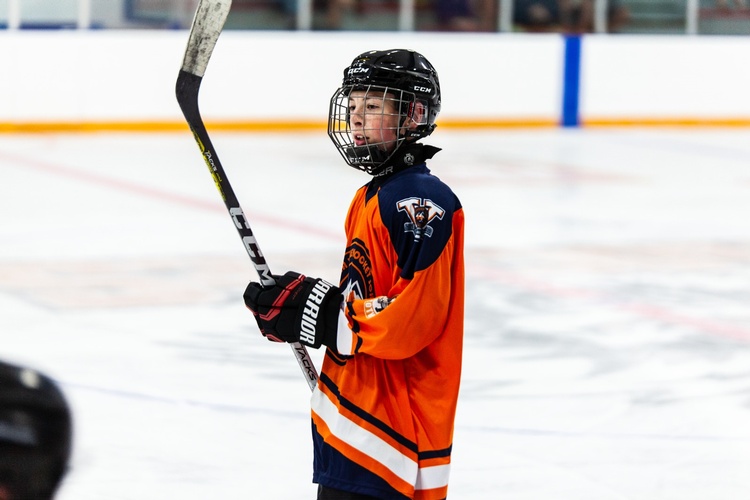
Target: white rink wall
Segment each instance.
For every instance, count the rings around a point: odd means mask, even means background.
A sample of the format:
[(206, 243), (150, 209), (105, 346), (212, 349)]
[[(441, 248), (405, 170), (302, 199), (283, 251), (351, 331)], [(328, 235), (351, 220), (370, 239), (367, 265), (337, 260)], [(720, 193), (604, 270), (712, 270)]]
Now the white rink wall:
[(674, 36), (593, 36), (584, 38), (582, 53), (581, 92), (581, 114), (584, 119), (650, 118), (655, 119), (750, 119), (750, 37)]
[[(561, 114), (565, 57), (564, 38), (558, 35), (495, 34), (449, 34), (257, 32), (227, 31), (220, 37), (201, 89), (201, 108), (206, 121), (324, 121), (329, 97), (340, 82), (343, 67), (360, 51), (395, 47), (412, 48), (425, 54), (440, 71), (444, 104), (441, 121), (558, 123)], [(187, 31), (105, 31), (0, 31), (0, 51), (6, 58), (1, 82), (0, 126), (34, 123), (138, 122), (159, 121), (177, 123), (183, 121), (173, 93), (187, 37)], [(750, 121), (750, 65), (746, 64), (750, 46), (750, 37), (626, 36), (591, 35), (583, 38), (580, 96), (581, 121), (720, 120)]]

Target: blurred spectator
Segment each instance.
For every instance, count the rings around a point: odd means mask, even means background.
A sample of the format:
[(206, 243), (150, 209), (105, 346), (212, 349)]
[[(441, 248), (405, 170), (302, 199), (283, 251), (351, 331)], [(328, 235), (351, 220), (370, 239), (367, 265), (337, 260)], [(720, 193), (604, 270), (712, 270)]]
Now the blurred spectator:
[[(595, 31), (594, 21), (595, 17), (595, 0), (559, 0), (561, 24), (564, 31), (570, 33), (591, 33)], [(607, 3), (607, 32), (614, 33), (619, 32), (629, 19), (629, 10), (618, 0), (609, 0)]]
[(69, 409), (65, 399), (54, 381), (42, 374), (31, 369), (0, 362), (0, 500), (52, 500), (67, 469), (71, 448), (72, 425)]
[[(329, 30), (340, 30), (342, 27), (342, 21), (344, 12), (353, 10), (357, 8), (358, 4), (357, 0), (328, 0), (323, 3), (325, 10), (325, 25), (322, 29)], [(296, 9), (296, 2), (293, 3)], [(317, 5), (318, 1), (314, 4)]]
[(433, 0), (439, 30), (446, 31), (495, 31), (495, 2), (492, 0), (477, 0), (473, 2), (470, 0)]
[[(430, 25), (430, 29), (436, 29), (440, 31), (471, 32), (483, 31), (490, 32), (496, 31), (496, 21), (495, 0), (417, 0), (416, 9), (429, 8), (434, 13), (435, 25)], [(347, 12), (353, 13), (360, 16), (364, 14), (367, 7), (366, 0), (315, 0), (315, 8), (325, 12), (324, 25), (319, 29), (336, 30), (342, 29), (342, 21)], [(383, 3), (397, 9), (398, 0), (390, 0)]]
[(558, 0), (514, 0), (513, 17), (514, 24), (525, 31), (532, 32), (550, 32), (559, 31), (561, 21)]
[[(729, 0), (716, 0), (716, 4), (717, 8), (722, 9), (730, 9)], [(733, 0), (732, 4), (733, 3), (736, 8), (743, 9), (747, 8), (748, 6), (747, 0)]]

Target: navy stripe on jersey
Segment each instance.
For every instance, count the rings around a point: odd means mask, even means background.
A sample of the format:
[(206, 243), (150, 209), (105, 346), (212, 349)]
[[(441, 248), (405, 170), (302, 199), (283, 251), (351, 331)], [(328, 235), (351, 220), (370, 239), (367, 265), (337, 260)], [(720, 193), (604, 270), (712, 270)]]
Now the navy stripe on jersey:
[(340, 366), (344, 366), (346, 364), (347, 358), (336, 352), (331, 348), (326, 348), (325, 355), (335, 363)]
[(410, 450), (416, 453), (418, 452), (417, 444), (396, 432), (390, 427), (383, 422), (357, 406), (341, 395), (338, 388), (328, 376), (323, 373), (320, 376), (320, 382), (326, 386), (337, 399), (340, 405), (370, 424), (387, 434), (395, 441)]
[(451, 454), (452, 446), (445, 449), (439, 450), (435, 450), (420, 452), (418, 454), (418, 460), (425, 460), (435, 458), (449, 457)]
[[(327, 487), (350, 492), (373, 496), (380, 499), (389, 500), (408, 500), (408, 497), (401, 494), (388, 484), (385, 480), (374, 473), (350, 460), (331, 446), (324, 442), (322, 436), (318, 433), (317, 428), (313, 422), (312, 426), (314, 445), (314, 467), (313, 482)], [(324, 463), (329, 469), (323, 470)]]

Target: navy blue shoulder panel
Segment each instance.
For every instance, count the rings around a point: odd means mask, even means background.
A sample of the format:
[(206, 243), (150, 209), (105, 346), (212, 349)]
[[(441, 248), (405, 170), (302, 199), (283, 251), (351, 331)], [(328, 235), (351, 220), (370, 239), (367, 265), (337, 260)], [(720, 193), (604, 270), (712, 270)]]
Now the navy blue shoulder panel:
[(410, 280), (416, 271), (424, 270), (437, 260), (452, 235), (452, 224), (453, 214), (461, 208), (460, 201), (448, 186), (430, 172), (426, 165), (422, 164), (404, 170), (395, 174), (384, 182), (377, 193), (381, 219), (388, 230), (398, 258), (398, 265), (402, 269), (401, 276)]

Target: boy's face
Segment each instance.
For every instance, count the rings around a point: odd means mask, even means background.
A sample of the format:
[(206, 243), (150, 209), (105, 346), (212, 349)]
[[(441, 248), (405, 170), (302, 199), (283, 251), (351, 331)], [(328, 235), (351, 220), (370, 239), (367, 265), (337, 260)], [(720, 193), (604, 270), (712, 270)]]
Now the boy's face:
[(390, 151), (394, 149), (399, 135), (399, 126), (400, 116), (397, 104), (392, 95), (377, 91), (364, 91), (360, 90), (351, 92), (348, 99), (348, 108), (349, 124), (353, 142), (355, 146), (374, 146), (384, 151)]

